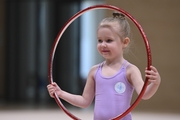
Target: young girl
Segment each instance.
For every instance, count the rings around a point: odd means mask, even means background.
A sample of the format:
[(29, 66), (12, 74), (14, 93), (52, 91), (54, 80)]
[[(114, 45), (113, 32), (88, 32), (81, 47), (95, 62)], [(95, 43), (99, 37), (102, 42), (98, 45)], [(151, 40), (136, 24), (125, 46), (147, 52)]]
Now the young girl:
[[(98, 52), (103, 56), (105, 60), (101, 63), (92, 67), (88, 75), (86, 84), (82, 95), (75, 95), (61, 90), (59, 86), (55, 83), (47, 85), (47, 88), (51, 97), (55, 97), (53, 95), (55, 92), (62, 99), (77, 107), (85, 108), (89, 106), (92, 102), (95, 96), (94, 116), (94, 120), (108, 120), (113, 118), (121, 114), (130, 107), (131, 100), (134, 89), (139, 95), (141, 91), (144, 84), (140, 71), (136, 66), (130, 63), (124, 59), (123, 55), (128, 46), (130, 42), (130, 27), (124, 15), (120, 13), (113, 13), (113, 17), (106, 18), (102, 20), (97, 30), (97, 41), (98, 39), (97, 48)], [(150, 84), (148, 85), (142, 99), (146, 100), (152, 97), (156, 92), (160, 84), (161, 79), (159, 74), (157, 70), (154, 66), (150, 66), (150, 70), (145, 70), (146, 75), (149, 79)], [(121, 120), (131, 120), (131, 113), (129, 113)]]

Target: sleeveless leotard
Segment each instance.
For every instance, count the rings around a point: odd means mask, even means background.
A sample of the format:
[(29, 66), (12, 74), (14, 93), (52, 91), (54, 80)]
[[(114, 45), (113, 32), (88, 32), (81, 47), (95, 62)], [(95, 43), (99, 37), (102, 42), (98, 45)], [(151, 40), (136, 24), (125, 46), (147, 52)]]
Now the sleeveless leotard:
[[(103, 63), (99, 64), (99, 66), (96, 72), (95, 77), (95, 99), (94, 116), (94, 120), (109, 120), (121, 114), (129, 108), (132, 96), (134, 89), (132, 85), (128, 82), (126, 75), (126, 68), (130, 63), (126, 61), (125, 61), (120, 69), (114, 76), (108, 77), (103, 76), (101, 70), (102, 72), (102, 69)], [(131, 113), (130, 113), (120, 120), (132, 120), (131, 115)]]

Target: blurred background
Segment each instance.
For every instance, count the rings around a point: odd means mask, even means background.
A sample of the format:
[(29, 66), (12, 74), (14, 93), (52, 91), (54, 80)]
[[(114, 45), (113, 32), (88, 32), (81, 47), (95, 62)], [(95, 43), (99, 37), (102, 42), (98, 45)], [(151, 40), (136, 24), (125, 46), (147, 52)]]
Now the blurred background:
[[(67, 21), (76, 13), (81, 10), (92, 5), (101, 4), (108, 4), (116, 6), (130, 13), (141, 25), (146, 34), (150, 44), (152, 55), (152, 61), (154, 66), (158, 69), (162, 79), (160, 87), (156, 94), (149, 100), (140, 102), (134, 111), (147, 112), (165, 113), (180, 114), (180, 96), (179, 92), (180, 78), (180, 58), (179, 49), (180, 42), (179, 37), (180, 25), (179, 27), (180, 17), (179, 13), (180, 9), (180, 0), (168, 0), (158, 1), (154, 0), (150, 1), (138, 0), (140, 1), (124, 0), (49, 0), (1, 0), (0, 3), (0, 112), (7, 110), (14, 110), (21, 109), (25, 110), (30, 108), (35, 109), (41, 108), (43, 109), (58, 108), (56, 102), (48, 94), (46, 87), (49, 83), (48, 76), (48, 64), (51, 50), (54, 42), (58, 34)], [(86, 12), (71, 24), (64, 33), (59, 43), (55, 53), (53, 65), (53, 81), (57, 82), (62, 89), (75, 94), (81, 94), (85, 83), (88, 72), (92, 65), (99, 63), (104, 60), (99, 55), (96, 49), (96, 30), (99, 23), (104, 17), (111, 16), (112, 11), (99, 9)], [(130, 21), (132, 32), (132, 45), (129, 52), (124, 57), (139, 67), (144, 78), (144, 71), (147, 64), (146, 53), (142, 37), (133, 23)], [(64, 101), (63, 101), (62, 102), (66, 107), (75, 108)], [(138, 97), (134, 94), (132, 102)]]

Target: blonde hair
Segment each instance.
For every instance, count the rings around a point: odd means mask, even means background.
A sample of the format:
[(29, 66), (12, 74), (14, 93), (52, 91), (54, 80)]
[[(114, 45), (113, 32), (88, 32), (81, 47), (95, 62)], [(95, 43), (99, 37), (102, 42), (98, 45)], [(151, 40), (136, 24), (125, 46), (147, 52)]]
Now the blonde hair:
[(113, 17), (109, 17), (105, 18), (101, 21), (99, 26), (110, 25), (110, 23), (118, 23), (119, 25), (119, 32), (117, 31), (122, 39), (127, 37), (130, 38), (130, 33), (131, 35), (130, 30), (131, 32), (130, 27), (130, 26), (127, 20), (126, 19), (125, 15), (121, 14), (123, 13), (114, 12), (113, 15)]

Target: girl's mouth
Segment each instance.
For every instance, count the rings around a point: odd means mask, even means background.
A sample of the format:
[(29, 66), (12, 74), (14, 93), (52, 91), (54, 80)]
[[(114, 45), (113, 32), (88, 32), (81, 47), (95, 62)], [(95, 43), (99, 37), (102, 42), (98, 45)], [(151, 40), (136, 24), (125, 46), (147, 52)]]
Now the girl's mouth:
[(108, 50), (101, 50), (101, 53), (105, 55), (108, 54), (109, 54), (110, 51)]
[(101, 50), (101, 52), (109, 52), (109, 50)]

